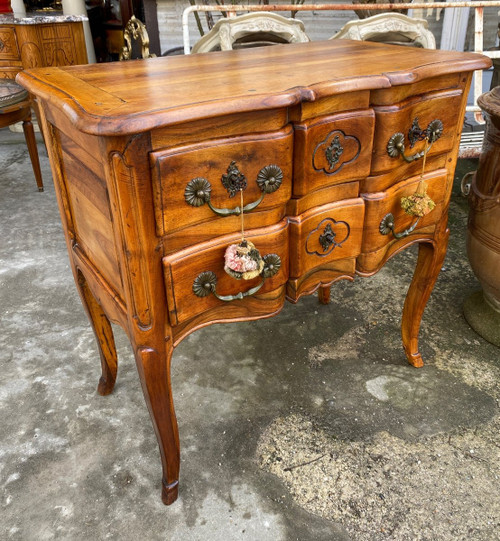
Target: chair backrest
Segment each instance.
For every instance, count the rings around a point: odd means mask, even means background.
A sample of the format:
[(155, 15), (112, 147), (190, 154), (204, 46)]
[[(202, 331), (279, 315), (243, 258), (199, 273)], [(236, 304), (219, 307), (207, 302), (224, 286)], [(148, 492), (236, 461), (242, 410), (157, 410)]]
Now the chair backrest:
[(303, 21), (287, 18), (277, 14), (268, 12), (256, 12), (242, 15), (236, 17), (220, 19), (208, 33), (204, 36), (193, 46), (191, 53), (199, 53), (240, 48), (254, 47), (282, 43), (307, 42), (311, 41), (305, 32)]
[(119, 56), (119, 60), (129, 60), (135, 58), (152, 58), (157, 56), (149, 51), (149, 37), (145, 25), (133, 15), (125, 27), (124, 32), (124, 38), (125, 44)]
[(386, 43), (394, 43), (430, 49), (436, 49), (436, 44), (434, 36), (428, 28), (428, 24), (426, 20), (422, 19), (417, 19), (398, 13), (382, 13), (365, 19), (350, 21), (343, 26), (341, 30), (329, 39), (348, 39), (364, 41), (382, 41)]

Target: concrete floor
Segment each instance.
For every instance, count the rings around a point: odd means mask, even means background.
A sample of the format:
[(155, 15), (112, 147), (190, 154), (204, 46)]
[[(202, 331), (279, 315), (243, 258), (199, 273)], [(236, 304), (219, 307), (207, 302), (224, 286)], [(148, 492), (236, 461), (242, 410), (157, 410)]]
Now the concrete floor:
[[(464, 249), (468, 203), (454, 190), (450, 216), (451, 242), (445, 265), (425, 313), (421, 331), (421, 349), (427, 366), (417, 370), (406, 364), (399, 337), (400, 312), (415, 260), (414, 249), (397, 256), (375, 277), (334, 285), (330, 307), (319, 306), (315, 297), (304, 298), (296, 305), (287, 304), (276, 318), (249, 323), (212, 326), (192, 334), (174, 351), (173, 386), (181, 440), (180, 498), (174, 505), (165, 508), (160, 501), (160, 461), (156, 442), (139, 384), (131, 351), (123, 331), (116, 329), (120, 373), (112, 396), (98, 396), (99, 361), (93, 335), (76, 292), (68, 261), (45, 150), (39, 145), (46, 191), (37, 192), (22, 135), (0, 130), (0, 481), (1, 493), (0, 538), (17, 540), (84, 539), (155, 540), (333, 540), (498, 539), (500, 523), (481, 509), (498, 510), (498, 452), (500, 441), (498, 433), (489, 434), (493, 451), (484, 474), (493, 487), (470, 485), (468, 511), (453, 515), (454, 527), (448, 526), (442, 516), (426, 512), (425, 498), (448, 500), (440, 481), (453, 475), (454, 464), (422, 473), (433, 481), (423, 501), (411, 502), (407, 512), (388, 518), (385, 527), (365, 521), (364, 529), (356, 529), (353, 516), (329, 514), (304, 502), (293, 482), (313, 483), (301, 474), (285, 479), (270, 471), (260, 453), (278, 419), (314, 419), (310, 428), (349, 448), (376, 441), (383, 434), (407, 445), (420, 445), (423, 465), (429, 438), (439, 437), (446, 443), (462, 429), (473, 439), (499, 416), (499, 350), (474, 333), (462, 317), (462, 300), (479, 287), (468, 265)], [(375, 514), (384, 503), (381, 498), (369, 509)], [(404, 488), (404, 471), (394, 482)], [(407, 528), (397, 530), (397, 520)], [(484, 463), (468, 460), (479, 468)]]

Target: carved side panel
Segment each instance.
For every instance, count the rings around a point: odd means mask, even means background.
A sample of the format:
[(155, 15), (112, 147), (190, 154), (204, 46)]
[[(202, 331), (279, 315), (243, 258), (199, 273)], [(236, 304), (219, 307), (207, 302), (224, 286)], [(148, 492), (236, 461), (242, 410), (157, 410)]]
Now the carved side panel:
[(125, 268), (123, 270), (123, 276), (129, 296), (129, 309), (141, 330), (146, 330), (152, 327), (153, 322), (151, 306), (152, 302), (152, 293), (150, 289), (149, 272), (147, 259), (148, 255), (146, 250), (147, 242), (143, 228), (139, 206), (142, 200), (136, 170), (133, 165), (128, 163), (125, 155), (117, 151), (110, 154), (118, 200), (118, 212), (120, 216), (120, 229)]
[(102, 162), (89, 152), (88, 146), (83, 147), (61, 131), (59, 136), (62, 164), (64, 168), (64, 177), (66, 181), (66, 190), (70, 212), (72, 217), (75, 241), (90, 264), (116, 292), (122, 292), (122, 287), (116, 249), (108, 194)]

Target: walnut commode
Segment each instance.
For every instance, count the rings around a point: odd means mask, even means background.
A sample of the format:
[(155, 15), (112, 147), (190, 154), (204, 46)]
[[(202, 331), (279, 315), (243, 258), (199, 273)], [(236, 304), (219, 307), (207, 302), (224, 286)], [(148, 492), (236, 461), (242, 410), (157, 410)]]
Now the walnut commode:
[[(392, 255), (418, 242), (419, 257), (403, 310), (402, 337), (407, 358), (414, 367), (423, 365), (417, 342), (421, 317), (444, 258), (448, 236), (447, 213), (463, 118), (472, 70), (489, 67), (491, 60), (479, 55), (396, 47), (382, 44), (339, 40), (110, 64), (31, 70), (18, 75), (18, 80), (39, 99), (59, 205), (75, 280), (98, 341), (102, 365), (99, 393), (111, 393), (116, 378), (117, 360), (110, 321), (123, 326), (132, 343), (143, 390), (159, 443), (163, 468), (163, 501), (170, 505), (178, 496), (179, 438), (171, 391), (170, 362), (174, 347), (192, 331), (212, 323), (269, 317), (279, 312), (287, 298), (293, 302), (319, 289), (321, 302), (328, 302), (330, 285), (337, 280), (375, 274)], [(241, 211), (244, 215), (245, 238), (262, 254), (255, 277), (240, 281), (224, 271), (224, 253), (241, 238)], [(424, 210), (408, 214), (401, 207), (401, 199)]]

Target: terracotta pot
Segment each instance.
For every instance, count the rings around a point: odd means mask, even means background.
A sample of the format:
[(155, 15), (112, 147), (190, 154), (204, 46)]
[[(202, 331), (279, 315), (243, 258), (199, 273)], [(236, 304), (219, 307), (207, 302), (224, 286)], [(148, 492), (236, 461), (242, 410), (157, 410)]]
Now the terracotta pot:
[(467, 240), (467, 251), (472, 269), (482, 285), (483, 291), (475, 294), (466, 301), (464, 307), (465, 316), (471, 326), (484, 338), (500, 347), (500, 85), (479, 97), (478, 101), (486, 120), (486, 129), (478, 169), (472, 180), (469, 196), (469, 214)]

